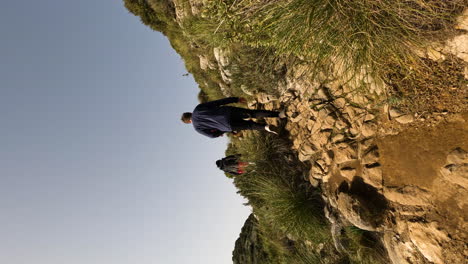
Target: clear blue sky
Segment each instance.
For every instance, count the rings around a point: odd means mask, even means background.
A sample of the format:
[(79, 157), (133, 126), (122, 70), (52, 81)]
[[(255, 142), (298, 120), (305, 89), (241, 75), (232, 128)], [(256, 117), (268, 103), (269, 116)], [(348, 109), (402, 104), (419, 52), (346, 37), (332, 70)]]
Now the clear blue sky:
[(180, 113), (194, 109), (198, 87), (191, 77), (181, 76), (186, 72), (181, 58), (173, 51), (165, 37), (141, 24), (138, 18), (128, 13), (120, 1), (81, 0), (77, 1), (46, 0), (42, 1), (5, 1), (0, 9), (0, 128), (0, 264), (173, 264), (191, 263), (214, 264), (231, 263), (231, 252), (242, 225), (250, 211), (231, 183), (213, 163), (224, 155), (227, 139), (210, 139), (196, 133), (193, 128), (180, 122)]

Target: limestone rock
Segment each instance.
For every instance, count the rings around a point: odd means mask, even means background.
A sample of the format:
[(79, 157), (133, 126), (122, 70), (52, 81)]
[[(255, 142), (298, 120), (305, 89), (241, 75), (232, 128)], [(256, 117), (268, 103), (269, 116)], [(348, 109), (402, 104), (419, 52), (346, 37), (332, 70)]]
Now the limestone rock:
[(369, 211), (360, 203), (358, 199), (354, 199), (346, 193), (339, 193), (337, 201), (337, 206), (340, 213), (351, 223), (355, 226), (361, 229), (371, 231), (376, 231), (376, 226)]
[(403, 115), (405, 114), (401, 111), (395, 108), (391, 108), (390, 110), (389, 108), (389, 113), (390, 117), (395, 118)]
[(357, 158), (356, 151), (348, 145), (346, 144), (340, 144), (337, 148), (333, 149), (334, 156), (334, 160), (336, 164), (341, 164), (349, 161), (354, 160)]
[(333, 103), (335, 106), (336, 107), (340, 109), (343, 109), (346, 105), (346, 100), (343, 98), (339, 98), (335, 100), (334, 99)]
[(383, 181), (382, 173), (382, 169), (379, 167), (373, 167), (371, 168), (363, 168), (362, 175), (363, 178), (365, 182), (373, 186), (378, 189), (382, 189), (382, 179)]
[(405, 115), (401, 116), (400, 116), (395, 119), (398, 122), (402, 124), (406, 124), (410, 123), (414, 121), (414, 117), (410, 114)]
[(230, 63), (229, 57), (227, 52), (221, 49), (221, 48), (216, 47), (212, 49), (214, 50), (213, 51), (215, 58), (218, 62), (221, 67), (227, 67)]
[(376, 125), (371, 123), (366, 123), (362, 125), (361, 132), (362, 136), (366, 137), (370, 137), (374, 136), (377, 129)]
[(241, 85), (240, 88), (242, 91), (244, 93), (248, 95), (253, 96), (253, 92), (249, 90), (249, 88), (247, 86), (243, 85)]
[(448, 52), (458, 57), (466, 62), (468, 62), (468, 34), (462, 34), (464, 35), (459, 35), (454, 37), (453, 39), (449, 41), (444, 49), (445, 52)]
[(433, 222), (429, 224), (423, 223), (414, 223), (408, 222), (408, 228), (411, 241), (416, 245), (418, 249), (424, 256), (427, 260), (435, 264), (443, 264), (447, 263), (443, 261), (441, 244), (442, 244), (448, 240), (448, 238), (446, 234), (437, 228), (437, 224)]
[(346, 178), (350, 181), (352, 181), (353, 178), (356, 174), (356, 169), (352, 168), (347, 168), (345, 169), (341, 169), (340, 172), (341, 175)]
[(257, 101), (262, 104), (265, 104), (270, 102), (274, 100), (277, 100), (277, 98), (271, 95), (264, 93), (258, 93), (257, 96)]
[(362, 163), (365, 164), (373, 164), (378, 162), (379, 160), (379, 155), (378, 148), (375, 146), (365, 151), (364, 154), (362, 158)]
[(468, 31), (468, 9), (465, 9), (464, 13), (458, 17), (457, 21), (457, 25), (454, 27), (457, 29), (461, 29), (467, 31)]

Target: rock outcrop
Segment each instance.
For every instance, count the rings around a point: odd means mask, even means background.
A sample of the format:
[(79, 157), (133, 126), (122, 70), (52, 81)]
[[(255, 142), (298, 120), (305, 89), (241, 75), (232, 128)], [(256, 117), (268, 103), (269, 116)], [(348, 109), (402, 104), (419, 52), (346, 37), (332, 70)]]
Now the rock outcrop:
[(267, 263), (268, 259), (268, 255), (264, 248), (263, 242), (257, 227), (257, 221), (254, 215), (252, 213), (245, 222), (238, 239), (236, 240), (232, 259), (234, 264), (258, 264)]

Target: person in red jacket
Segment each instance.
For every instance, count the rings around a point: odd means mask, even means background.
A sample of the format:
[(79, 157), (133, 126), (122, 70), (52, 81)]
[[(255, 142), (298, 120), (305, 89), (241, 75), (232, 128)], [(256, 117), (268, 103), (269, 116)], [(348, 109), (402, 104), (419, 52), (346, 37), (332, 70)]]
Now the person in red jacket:
[(226, 173), (233, 175), (240, 175), (245, 173), (246, 171), (246, 167), (255, 163), (251, 162), (240, 161), (241, 156), (241, 154), (234, 154), (236, 155), (231, 155), (216, 161), (216, 164), (218, 168)]
[(213, 138), (221, 136), (227, 132), (238, 132), (242, 130), (262, 130), (274, 133), (268, 125), (262, 124), (247, 119), (256, 118), (267, 118), (271, 117), (278, 118), (285, 118), (284, 112), (280, 112), (264, 110), (254, 110), (229, 106), (225, 106), (226, 104), (237, 103), (247, 103), (245, 98), (231, 97), (227, 98), (200, 104), (194, 108), (193, 113), (187, 112), (183, 114), (181, 120), (185, 123), (189, 124), (192, 123), (196, 131), (206, 136)]

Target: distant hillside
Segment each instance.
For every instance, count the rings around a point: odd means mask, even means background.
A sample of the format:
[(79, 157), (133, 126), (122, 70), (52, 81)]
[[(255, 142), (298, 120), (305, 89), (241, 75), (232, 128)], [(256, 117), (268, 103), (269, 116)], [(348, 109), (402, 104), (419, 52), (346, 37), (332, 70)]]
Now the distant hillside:
[(232, 259), (234, 264), (253, 264), (270, 263), (267, 261), (270, 258), (264, 248), (263, 241), (261, 237), (257, 226), (258, 222), (252, 213), (245, 222), (238, 239), (236, 240)]

